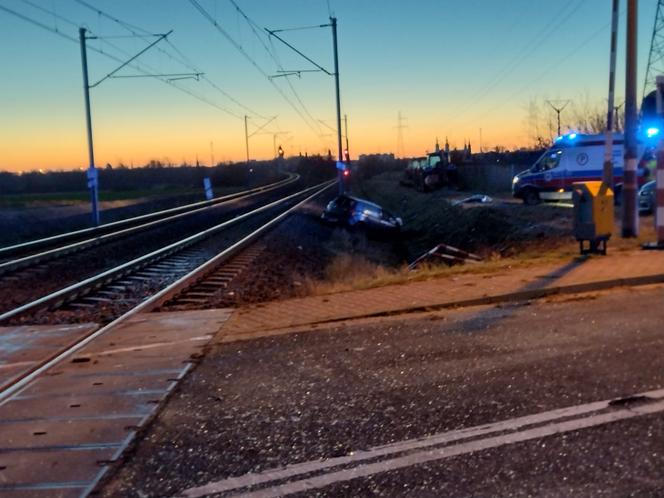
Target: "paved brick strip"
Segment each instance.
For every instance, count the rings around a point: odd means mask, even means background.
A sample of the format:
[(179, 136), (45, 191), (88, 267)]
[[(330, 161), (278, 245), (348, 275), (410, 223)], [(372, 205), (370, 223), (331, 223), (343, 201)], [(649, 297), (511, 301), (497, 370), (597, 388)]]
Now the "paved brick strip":
[(484, 274), (468, 274), (388, 286), (372, 289), (343, 292), (327, 295), (294, 299), (244, 307), (234, 313), (218, 337), (218, 342), (229, 342), (288, 332), (297, 327), (368, 317), (420, 311), (437, 308), (486, 304), (517, 299), (530, 299), (563, 292), (581, 292), (604, 289), (624, 285), (637, 285), (664, 282), (664, 253), (636, 251), (603, 257), (594, 257), (565, 263), (510, 269)]

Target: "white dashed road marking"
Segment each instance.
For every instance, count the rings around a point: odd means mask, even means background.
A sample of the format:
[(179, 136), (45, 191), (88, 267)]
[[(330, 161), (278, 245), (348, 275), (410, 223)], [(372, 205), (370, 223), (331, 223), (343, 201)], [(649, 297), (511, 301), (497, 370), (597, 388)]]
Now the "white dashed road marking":
[[(555, 435), (664, 411), (664, 388), (636, 395), (632, 399), (638, 402), (621, 404), (609, 399), (478, 426), (436, 434), (423, 438), (395, 443), (353, 453), (347, 456), (301, 463), (259, 473), (252, 473), (215, 482), (183, 491), (179, 496), (189, 498), (198, 498), (217, 493), (236, 491), (232, 496), (246, 498), (272, 498), (321, 488), (333, 484), (358, 478), (497, 447)], [(251, 491), (251, 487), (265, 484), (270, 486)]]

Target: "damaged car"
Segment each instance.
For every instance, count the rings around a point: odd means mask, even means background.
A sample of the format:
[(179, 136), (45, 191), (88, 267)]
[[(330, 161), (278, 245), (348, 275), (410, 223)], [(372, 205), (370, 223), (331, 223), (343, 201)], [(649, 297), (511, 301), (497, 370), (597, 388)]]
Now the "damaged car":
[(328, 203), (324, 211), (321, 216), (322, 220), (328, 223), (342, 225), (352, 227), (362, 227), (375, 230), (400, 230), (403, 225), (402, 219), (394, 215), (377, 204), (366, 200), (346, 195), (340, 195)]

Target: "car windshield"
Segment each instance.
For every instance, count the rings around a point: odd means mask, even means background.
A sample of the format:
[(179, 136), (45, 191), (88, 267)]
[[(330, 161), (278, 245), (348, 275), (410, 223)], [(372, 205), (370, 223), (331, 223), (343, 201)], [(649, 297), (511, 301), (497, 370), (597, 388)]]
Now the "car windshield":
[(534, 172), (538, 172), (550, 170), (555, 168), (559, 165), (562, 154), (562, 150), (558, 149), (552, 149), (544, 153), (531, 169)]

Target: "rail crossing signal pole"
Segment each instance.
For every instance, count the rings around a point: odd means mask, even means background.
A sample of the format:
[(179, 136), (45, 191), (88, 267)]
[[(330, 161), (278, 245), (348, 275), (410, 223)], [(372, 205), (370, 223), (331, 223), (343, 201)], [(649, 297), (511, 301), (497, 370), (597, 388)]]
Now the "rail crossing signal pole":
[[(280, 131), (276, 132), (268, 133), (273, 136), (273, 143), (274, 157), (276, 158), (278, 157), (277, 150), (277, 138), (282, 135), (287, 135), (292, 132), (288, 131)], [(281, 145), (280, 144), (279, 149), (283, 151), (283, 149)]]
[(95, 165), (90, 103), (89, 88), (90, 90), (88, 75), (87, 59), (86, 40), (86, 28), (80, 28), (79, 33), (81, 52), (83, 79), (84, 94), (86, 118), (89, 165), (87, 172), (88, 187), (90, 190), (92, 209), (92, 221), (93, 225), (98, 226), (100, 222), (98, 203), (98, 174)]
[(605, 185), (613, 188), (614, 173), (613, 168), (613, 139), (614, 117), (615, 83), (615, 75), (617, 44), (618, 21), (619, 13), (619, 0), (613, 0), (612, 9), (612, 25), (610, 45), (610, 62), (609, 85), (608, 101), (607, 122), (605, 137), (605, 149), (603, 169), (603, 181)]
[(625, 130), (624, 163), (624, 177), (622, 193), (623, 198), (622, 237), (627, 238), (637, 237), (639, 231), (637, 202), (637, 130), (638, 124), (636, 94), (637, 60), (637, 10), (638, 4), (637, 0), (627, 0), (626, 67), (625, 102)]
[(350, 154), (349, 147), (348, 128), (347, 115), (344, 115), (344, 128), (345, 144), (344, 159), (348, 161), (347, 162), (350, 166)]

